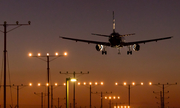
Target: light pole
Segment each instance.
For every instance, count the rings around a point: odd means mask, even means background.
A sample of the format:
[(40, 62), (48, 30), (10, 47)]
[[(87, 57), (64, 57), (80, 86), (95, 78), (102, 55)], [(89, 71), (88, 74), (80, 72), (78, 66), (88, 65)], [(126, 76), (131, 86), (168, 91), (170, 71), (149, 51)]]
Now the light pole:
[[(14, 84), (11, 86), (16, 87), (17, 87), (17, 108), (19, 108), (19, 89), (20, 89), (23, 87), (28, 86), (32, 86), (32, 83), (29, 83), (29, 85), (22, 85), (24, 84), (18, 85), (14, 85)], [(19, 88), (20, 86), (21, 88)]]
[[(120, 99), (120, 96), (115, 97), (117, 96), (108, 96), (110, 97), (105, 96), (105, 99), (109, 99), (109, 108), (111, 108), (111, 100), (114, 99)], [(117, 108), (117, 105), (116, 106)]]
[(59, 98), (55, 98), (52, 100), (57, 100), (57, 107), (55, 105), (55, 108), (60, 108), (63, 106), (61, 105), (60, 107), (60, 100), (65, 100), (67, 98), (63, 97), (65, 98), (61, 98), (57, 97)]
[[(149, 82), (149, 85), (155, 85), (159, 87), (162, 86), (162, 91), (161, 92), (163, 93), (160, 93), (161, 97), (160, 96), (161, 100), (161, 108), (164, 108), (165, 107), (164, 98), (164, 93), (165, 85), (167, 87), (173, 85), (177, 85), (177, 83), (171, 84), (168, 83), (164, 84), (159, 84), (161, 83), (156, 84), (152, 84), (152, 82)], [(153, 92), (154, 94), (154, 91)], [(168, 90), (168, 92), (169, 92), (169, 91)]]
[(58, 85), (58, 83), (53, 84), (55, 85), (49, 85), (47, 82), (46, 85), (41, 85), (41, 83), (38, 83), (37, 86), (51, 86), (51, 108), (53, 108), (53, 88), (56, 87), (61, 86), (65, 86), (65, 84), (61, 85)]
[[(99, 83), (97, 82), (93, 83), (91, 82), (90, 81), (88, 85), (86, 82), (84, 82), (83, 85), (86, 86), (87, 85), (88, 86), (89, 84), (90, 92), (90, 108), (92, 107), (91, 102), (91, 95), (92, 91), (90, 90), (92, 90), (92, 86), (94, 86), (94, 87), (98, 85), (103, 85), (105, 83), (101, 82)], [(80, 81), (79, 83), (78, 81), (78, 85), (81, 85)]]
[[(61, 71), (58, 73), (63, 74), (73, 74), (73, 78), (77, 78), (74, 76), (77, 74), (85, 75), (83, 74), (89, 74), (89, 72), (85, 73), (82, 72), (78, 73), (75, 72), (71, 73), (65, 72), (67, 73), (61, 73)], [(73, 108), (75, 108), (75, 83), (74, 81), (73, 94)]]
[(38, 93), (34, 92), (34, 94), (39, 96), (40, 94), (41, 98), (41, 108), (43, 108), (43, 100), (44, 94), (46, 97), (46, 93), (40, 92), (42, 93)]
[(104, 92), (100, 91), (102, 92), (94, 92), (96, 93), (91, 92), (94, 94), (100, 94), (101, 98), (101, 104), (100, 108), (103, 108), (103, 94), (111, 94), (113, 92)]
[(122, 84), (118, 84), (116, 81), (115, 85), (124, 86), (128, 88), (128, 104), (130, 107), (130, 90), (131, 86), (134, 87), (134, 86), (143, 85), (143, 82), (139, 83), (141, 84), (137, 84), (134, 82), (131, 83), (133, 84), (128, 84), (125, 82)]
[[(48, 87), (47, 85), (48, 91), (48, 108), (49, 108), (50, 104), (50, 100), (49, 95), (50, 97), (49, 86), (50, 82), (49, 81), (49, 70), (50, 70), (49, 66), (49, 62), (50, 62), (58, 58), (59, 57), (66, 56), (67, 55), (66, 51), (63, 55), (59, 55), (58, 53), (55, 53), (55, 55), (51, 55), (48, 53), (45, 55), (41, 55), (39, 52), (37, 56), (33, 56), (32, 53), (29, 53), (29, 56), (32, 57), (36, 57), (46, 62), (47, 62), (47, 80), (48, 84), (47, 82)], [(46, 58), (46, 60), (41, 58), (44, 57)], [(50, 57), (52, 57), (54, 58), (50, 60)]]
[[(0, 24), (0, 26), (3, 26), (4, 28), (3, 32), (1, 29), (0, 32), (4, 33), (4, 52), (3, 50), (4, 54), (4, 108), (6, 108), (6, 58), (7, 50), (6, 46), (7, 42), (6, 43), (7, 39), (7, 33), (14, 30), (15, 29), (22, 26), (26, 25), (30, 25), (30, 23), (32, 22), (28, 21), (28, 24), (19, 24), (18, 20), (17, 22), (16, 20), (16, 24), (7, 24), (6, 20), (5, 22), (4, 20), (4, 24)], [(15, 26), (15, 27), (9, 30), (7, 30), (8, 25), (9, 26)]]
[(63, 83), (63, 85), (59, 85), (56, 83), (53, 85), (51, 85), (51, 108), (53, 108), (53, 91), (54, 87), (65, 86)]
[(70, 81), (74, 82), (78, 80), (74, 78), (66, 78), (66, 108), (69, 108), (69, 81)]

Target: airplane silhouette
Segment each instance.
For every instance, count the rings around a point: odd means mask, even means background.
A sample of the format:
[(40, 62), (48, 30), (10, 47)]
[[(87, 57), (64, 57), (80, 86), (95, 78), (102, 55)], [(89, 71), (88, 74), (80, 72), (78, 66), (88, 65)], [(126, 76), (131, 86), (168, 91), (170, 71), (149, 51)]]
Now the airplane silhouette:
[(115, 32), (115, 25), (114, 10), (113, 12), (113, 31), (110, 35), (98, 34), (92, 33), (92, 35), (100, 36), (104, 37), (108, 37), (109, 38), (109, 42), (103, 42), (97, 41), (87, 40), (79, 39), (71, 38), (67, 37), (59, 36), (59, 38), (70, 40), (78, 42), (78, 41), (80, 42), (84, 42), (90, 44), (90, 43), (92, 44), (96, 44), (95, 48), (96, 48), (97, 51), (101, 51), (103, 56), (104, 53), (106, 55), (107, 54), (106, 47), (108, 47), (117, 48), (118, 50), (118, 54), (120, 54), (120, 48), (126, 46), (130, 49), (127, 51), (127, 55), (132, 55), (132, 48), (134, 51), (138, 51), (140, 50), (140, 46), (139, 44), (150, 42), (154, 42), (154, 41), (156, 42), (161, 40), (170, 39), (173, 37), (171, 36), (169, 37), (159, 38), (147, 40), (137, 41), (129, 42), (125, 42), (124, 39), (125, 36), (135, 35), (135, 33), (127, 34), (122, 35), (117, 32)]

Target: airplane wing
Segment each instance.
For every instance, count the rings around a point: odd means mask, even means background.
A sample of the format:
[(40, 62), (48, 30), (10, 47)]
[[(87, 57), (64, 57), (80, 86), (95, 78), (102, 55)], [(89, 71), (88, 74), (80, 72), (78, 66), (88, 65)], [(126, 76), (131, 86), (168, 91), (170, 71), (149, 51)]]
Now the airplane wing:
[(154, 39), (146, 40), (141, 41), (127, 42), (123, 43), (124, 47), (125, 46), (136, 44), (139, 44), (144, 43), (144, 44), (148, 42), (151, 42), (156, 41), (156, 42), (161, 40), (170, 39), (174, 36), (170, 36), (172, 37), (167, 37)]
[(99, 44), (107, 46), (110, 46), (110, 43), (106, 42), (93, 41), (89, 40), (78, 39), (66, 37), (62, 37), (60, 36), (59, 38), (70, 40), (78, 42), (79, 41), (80, 42), (84, 42), (90, 44)]

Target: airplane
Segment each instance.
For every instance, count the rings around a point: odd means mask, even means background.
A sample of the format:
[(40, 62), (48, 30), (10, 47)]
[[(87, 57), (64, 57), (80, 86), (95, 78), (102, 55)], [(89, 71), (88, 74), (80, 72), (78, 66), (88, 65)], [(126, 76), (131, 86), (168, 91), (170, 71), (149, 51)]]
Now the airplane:
[(90, 44), (90, 43), (92, 44), (96, 44), (95, 48), (96, 48), (97, 51), (101, 51), (103, 56), (104, 53), (106, 55), (107, 54), (106, 47), (108, 47), (117, 48), (118, 50), (118, 54), (120, 54), (120, 48), (126, 46), (127, 46), (129, 50), (127, 51), (127, 55), (132, 55), (132, 48), (134, 51), (138, 51), (140, 50), (140, 46), (139, 44), (150, 42), (154, 42), (154, 41), (156, 42), (162, 40), (171, 39), (173, 36), (161, 38), (152, 39), (148, 40), (137, 41), (131, 42), (126, 42), (124, 41), (124, 37), (127, 36), (135, 35), (135, 33), (127, 34), (122, 35), (115, 31), (115, 25), (114, 10), (113, 13), (113, 32), (109, 35), (100, 34), (92, 33), (92, 35), (100, 36), (109, 38), (109, 42), (103, 42), (97, 41), (87, 40), (79, 39), (71, 38), (67, 37), (59, 36), (59, 38), (70, 40), (78, 42), (78, 41), (80, 42), (84, 42)]

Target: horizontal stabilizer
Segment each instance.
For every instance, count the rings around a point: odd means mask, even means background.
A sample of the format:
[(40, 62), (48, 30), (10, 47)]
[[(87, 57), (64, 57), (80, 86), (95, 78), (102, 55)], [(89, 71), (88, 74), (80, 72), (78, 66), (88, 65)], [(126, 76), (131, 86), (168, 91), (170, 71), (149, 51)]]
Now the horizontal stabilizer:
[(128, 34), (120, 35), (120, 37), (128, 36), (133, 35), (135, 35), (135, 33), (130, 33), (132, 34)]
[(90, 34), (98, 36), (111, 37), (108, 35), (98, 34), (92, 33)]

